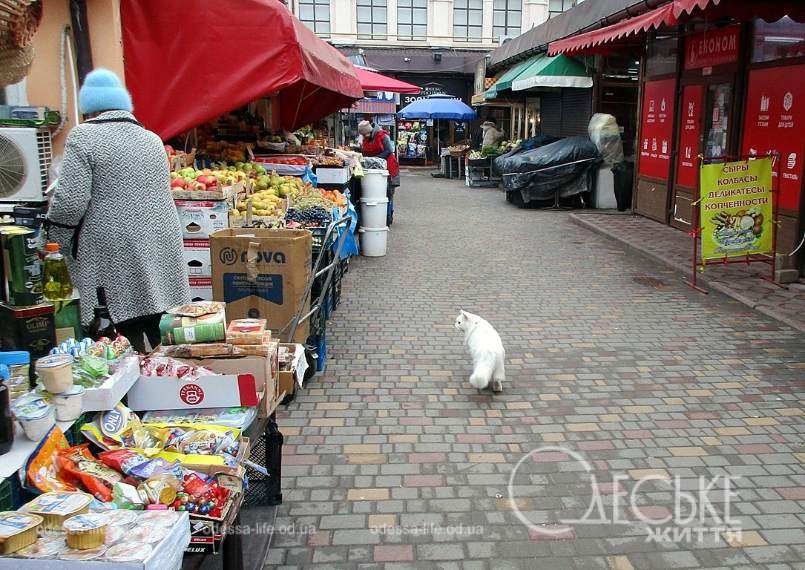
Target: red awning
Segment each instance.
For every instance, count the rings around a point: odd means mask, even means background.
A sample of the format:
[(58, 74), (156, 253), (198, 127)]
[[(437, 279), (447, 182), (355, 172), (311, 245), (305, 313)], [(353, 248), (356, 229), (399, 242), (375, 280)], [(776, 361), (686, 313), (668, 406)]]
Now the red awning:
[(292, 15), (286, 6), (276, 0), (184, 0), (180, 3), (161, 0), (121, 0), (121, 13), (126, 83), (132, 95), (135, 114), (144, 125), (166, 139), (262, 97), (277, 94), (283, 128), (294, 129), (350, 105), (352, 101), (363, 97), (363, 91), (352, 64), (337, 50), (319, 38)]
[(356, 73), (359, 80), (364, 91), (383, 91), (396, 93), (413, 94), (418, 94), (422, 89), (415, 85), (401, 81), (397, 79), (380, 74), (373, 71), (356, 66)]
[(675, 5), (670, 3), (640, 15), (620, 21), (612, 25), (586, 33), (573, 36), (549, 43), (548, 55), (552, 56), (560, 54), (570, 55), (577, 52), (626, 38), (636, 34), (644, 33), (651, 29), (656, 29), (663, 25), (674, 25), (677, 20), (674, 9)]

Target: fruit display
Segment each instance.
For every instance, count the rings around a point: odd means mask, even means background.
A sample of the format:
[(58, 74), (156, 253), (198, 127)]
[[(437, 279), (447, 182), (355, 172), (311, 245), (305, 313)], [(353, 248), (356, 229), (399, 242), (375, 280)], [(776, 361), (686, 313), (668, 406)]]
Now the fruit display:
[(308, 164), (308, 160), (304, 157), (298, 156), (290, 156), (278, 155), (265, 158), (264, 161), (265, 163), (274, 164), (291, 165), (300, 166), (304, 166)]
[(299, 209), (292, 208), (287, 211), (286, 218), (286, 222), (303, 227), (320, 227), (328, 225), (332, 221), (332, 217), (329, 211), (320, 206), (313, 206), (303, 209)]
[(222, 161), (234, 163), (240, 161), (244, 161), (247, 157), (247, 143), (241, 142), (234, 143), (225, 141), (219, 141), (209, 140), (203, 148), (203, 152), (212, 159)]
[(230, 211), (230, 216), (235, 218), (246, 216), (250, 207), (252, 216), (267, 217), (283, 217), (285, 210), (286, 198), (304, 188), (304, 184), (300, 178), (289, 176), (279, 176), (273, 172), (269, 175), (259, 175), (254, 181), (255, 192), (245, 199), (240, 201), (235, 208)]
[(449, 153), (454, 156), (459, 156), (465, 153), (469, 149), (469, 145), (454, 145), (448, 147)]
[(344, 166), (344, 161), (337, 157), (324, 156), (314, 158), (314, 164), (319, 167), (332, 168), (340, 168)]
[(175, 150), (171, 145), (164, 145), (164, 147), (170, 167), (172, 171), (181, 169), (187, 167), (191, 167), (194, 163), (196, 154), (195, 149), (189, 153)]
[(187, 167), (175, 172), (170, 173), (171, 181), (170, 185), (172, 189), (176, 189), (192, 191), (207, 191), (214, 190), (220, 187), (231, 186), (237, 182), (245, 180), (249, 176), (244, 172), (236, 170), (220, 169), (215, 170), (209, 169), (198, 170), (191, 167)]

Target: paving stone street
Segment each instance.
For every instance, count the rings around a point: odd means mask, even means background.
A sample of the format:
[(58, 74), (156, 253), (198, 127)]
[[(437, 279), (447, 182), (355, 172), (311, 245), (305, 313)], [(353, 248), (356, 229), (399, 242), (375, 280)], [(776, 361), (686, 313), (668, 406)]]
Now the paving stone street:
[[(404, 172), (386, 258), (354, 258), (344, 282), (342, 303), (328, 325), (328, 369), (311, 379), (277, 420), (284, 435), (283, 494), (266, 568), (507, 569), (805, 568), (805, 335), (717, 292), (704, 296), (684, 286), (679, 273), (569, 220), (570, 212), (516, 209), (495, 189), (468, 189), (461, 182), (432, 179), (426, 171)], [(480, 393), (469, 384), (470, 362), (453, 322), (460, 307), (483, 316), (497, 328), (507, 349), (507, 381), (502, 394)]]

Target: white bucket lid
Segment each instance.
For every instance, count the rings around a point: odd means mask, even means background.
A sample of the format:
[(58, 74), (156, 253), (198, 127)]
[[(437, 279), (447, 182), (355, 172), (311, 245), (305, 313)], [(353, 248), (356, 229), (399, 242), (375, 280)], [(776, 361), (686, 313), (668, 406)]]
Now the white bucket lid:
[(371, 228), (362, 227), (358, 228), (359, 233), (370, 232), (386, 232), (390, 231), (389, 227), (377, 228)]
[(361, 198), (359, 200), (362, 204), (371, 205), (387, 204), (389, 202), (388, 198)]
[(388, 170), (380, 169), (364, 169), (364, 174), (372, 174), (384, 176), (388, 176), (389, 174)]

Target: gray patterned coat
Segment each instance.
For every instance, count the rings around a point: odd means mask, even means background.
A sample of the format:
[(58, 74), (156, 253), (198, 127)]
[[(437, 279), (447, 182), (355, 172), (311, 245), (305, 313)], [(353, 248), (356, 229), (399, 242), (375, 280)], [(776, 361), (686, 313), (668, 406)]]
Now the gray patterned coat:
[[(58, 227), (50, 228), (50, 239), (59, 243), (67, 259), (72, 279), (80, 291), (82, 320), (85, 325), (91, 322), (96, 301), (96, 286), (105, 287), (113, 322), (119, 323), (128, 319), (160, 313), (190, 299), (188, 282), (184, 268), (180, 222), (170, 194), (168, 165), (162, 142), (156, 134), (132, 122), (110, 122), (93, 124), (89, 121), (76, 126), (67, 138), (60, 178), (48, 212), (48, 219), (59, 224), (75, 226), (85, 219), (78, 235), (77, 260), (70, 255), (74, 230)], [(133, 120), (133, 115), (125, 111), (106, 111), (94, 120), (124, 119)]]

